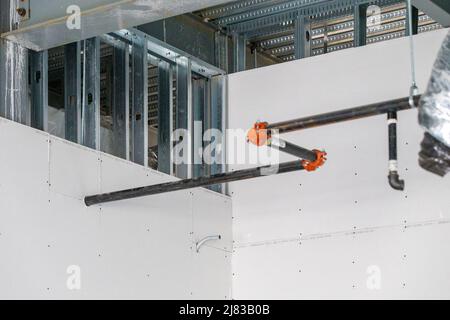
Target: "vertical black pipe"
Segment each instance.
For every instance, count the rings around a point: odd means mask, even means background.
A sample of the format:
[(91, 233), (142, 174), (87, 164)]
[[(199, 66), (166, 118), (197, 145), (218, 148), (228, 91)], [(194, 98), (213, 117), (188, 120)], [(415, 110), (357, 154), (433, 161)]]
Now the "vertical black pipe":
[(389, 174), (388, 179), (390, 185), (393, 189), (403, 191), (405, 186), (404, 181), (400, 179), (398, 172), (398, 164), (397, 159), (398, 161), (397, 144), (397, 112), (389, 112), (388, 115), (389, 144)]

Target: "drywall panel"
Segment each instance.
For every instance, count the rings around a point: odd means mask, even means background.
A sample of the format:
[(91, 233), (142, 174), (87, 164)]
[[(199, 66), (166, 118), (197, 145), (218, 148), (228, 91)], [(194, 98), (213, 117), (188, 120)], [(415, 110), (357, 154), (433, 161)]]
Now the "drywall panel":
[(448, 247), (450, 227), (448, 223), (438, 223), (431, 226), (396, 226), (380, 228), (353, 233), (352, 231), (332, 234), (317, 235), (298, 240), (268, 243), (246, 247), (238, 248), (233, 257), (235, 261), (233, 280), (233, 293), (235, 298), (242, 299), (250, 298), (255, 299), (440, 299), (449, 297), (450, 278), (448, 274), (448, 262), (450, 258)]
[[(315, 173), (300, 172), (234, 183), (229, 186), (233, 197), (233, 229), (235, 243), (233, 265), (233, 298), (325, 298), (416, 297), (424, 295), (418, 288), (429, 288), (431, 297), (450, 297), (450, 286), (438, 279), (447, 275), (443, 272), (431, 274), (413, 262), (405, 264), (401, 278), (397, 271), (403, 252), (403, 243), (414, 256), (421, 257), (433, 256), (435, 260), (450, 268), (450, 261), (432, 248), (415, 245), (422, 240), (431, 246), (436, 241), (446, 237), (447, 230), (439, 224), (450, 220), (450, 178), (443, 179), (422, 170), (417, 163), (420, 142), (424, 134), (417, 122), (417, 109), (399, 113), (399, 160), (401, 177), (406, 180), (406, 192), (393, 191), (388, 184), (388, 136), (386, 115), (287, 134), (282, 137), (303, 147), (325, 149), (328, 153), (328, 163)], [(400, 39), (236, 74), (229, 75), (229, 121), (231, 129), (246, 130), (257, 120), (276, 122), (403, 97), (409, 94), (410, 72), (408, 39)], [(436, 55), (448, 29), (415, 36), (418, 81), (421, 91), (426, 87)], [(372, 265), (383, 265), (383, 291), (374, 295), (365, 287), (361, 290), (362, 277), (346, 263), (357, 257), (365, 261), (361, 268), (367, 268)], [(404, 240), (403, 227), (420, 224), (425, 231), (411, 230), (410, 235), (418, 237), (415, 241)], [(407, 291), (403, 290), (403, 282), (421, 276), (424, 282), (418, 282)], [(300, 262), (309, 271), (305, 279), (288, 270), (298, 270)], [(308, 251), (298, 251), (298, 244), (303, 239), (320, 239), (308, 242)], [(247, 162), (230, 166), (232, 170), (253, 166)], [(290, 156), (280, 155), (280, 161), (293, 160)], [(351, 234), (337, 241), (335, 234)], [(429, 276), (430, 286), (424, 286)], [(383, 254), (371, 254), (374, 250)]]
[[(232, 257), (231, 253), (221, 250), (214, 249), (210, 246), (205, 245), (200, 251), (194, 255), (194, 268), (192, 280), (194, 283), (191, 298), (198, 300), (227, 300), (231, 299), (231, 263)], [(221, 263), (224, 259), (227, 263)]]
[[(206, 234), (218, 232), (225, 235), (222, 247), (231, 247), (231, 207), (228, 198), (202, 189), (191, 192), (185, 191), (95, 206), (87, 208), (82, 200), (85, 195), (176, 180), (174, 178), (108, 155), (82, 147), (24, 126), (0, 118), (0, 197), (0, 298), (55, 299), (180, 299), (230, 297), (231, 279), (230, 275), (231, 263), (230, 255), (223, 249), (210, 247), (198, 254), (195, 249), (194, 229)], [(195, 203), (203, 199), (212, 207), (205, 207)], [(73, 287), (76, 283), (78, 274), (81, 288)], [(215, 215), (210, 218), (211, 208), (215, 208)]]
[[(75, 145), (67, 141), (55, 137), (50, 139), (50, 177), (51, 191), (81, 200), (82, 200), (86, 194), (96, 194), (100, 192), (100, 155), (94, 150)], [(78, 170), (73, 169), (78, 168)]]
[(205, 246), (208, 246), (229, 252), (232, 251), (232, 234), (229, 229), (224, 229), (223, 226), (232, 224), (232, 216), (225, 213), (232, 211), (232, 201), (227, 197), (223, 197), (221, 206), (217, 206), (217, 202), (216, 197), (211, 197), (211, 195), (215, 193), (211, 191), (205, 192), (202, 189), (202, 192), (194, 191), (192, 193), (194, 201), (193, 200), (194, 218), (194, 240), (197, 242), (208, 236), (220, 235), (222, 240), (213, 241), (205, 243)]

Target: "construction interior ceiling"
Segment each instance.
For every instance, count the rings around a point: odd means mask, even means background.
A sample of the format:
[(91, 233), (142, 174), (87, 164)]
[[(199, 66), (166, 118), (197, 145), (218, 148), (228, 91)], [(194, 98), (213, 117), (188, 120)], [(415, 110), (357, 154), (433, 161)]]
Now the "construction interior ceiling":
[[(297, 11), (305, 8), (309, 18), (311, 43), (309, 55), (313, 56), (354, 47), (355, 19), (355, 12), (354, 5), (335, 5), (319, 6), (330, 1), (312, 0), (289, 1), (271, 0), (257, 0), (253, 1), (239, 1), (200, 11), (195, 13), (205, 21), (212, 23), (219, 28), (234, 32), (244, 32), (252, 49), (275, 58), (279, 62), (295, 60), (295, 19)], [(381, 10), (381, 24), (379, 28), (370, 27), (370, 22), (376, 13), (376, 7), (369, 8), (367, 15), (369, 23), (367, 34), (367, 43), (373, 43), (398, 38), (405, 36), (407, 12), (405, 1), (382, 0), (380, 1), (371, 1), (372, 5), (377, 5)], [(425, 13), (420, 10), (418, 20), (419, 26), (418, 31), (421, 33), (438, 29), (443, 27)]]
[[(303, 8), (307, 8), (308, 18), (310, 43), (304, 56), (314, 56), (345, 49), (355, 47), (355, 5), (345, 3), (337, 7), (329, 5), (321, 6), (324, 1), (318, 0), (287, 1), (279, 0), (254, 0), (252, 1), (237, 1), (195, 12), (196, 16), (207, 25), (227, 35), (231, 38), (237, 34), (244, 37), (247, 48), (254, 54), (248, 56), (247, 61), (259, 54), (268, 58), (269, 63), (278, 63), (295, 60), (295, 22), (298, 11)], [(378, 5), (381, 9), (380, 27), (376, 28), (370, 27), (370, 22), (376, 12), (368, 10), (367, 43), (372, 43), (404, 37), (406, 32), (407, 11), (405, 1), (391, 0), (370, 1), (371, 5)], [(61, 108), (63, 104), (63, 97), (62, 92), (64, 48), (59, 47), (49, 51), (50, 94), (50, 100), (54, 106)], [(109, 97), (106, 83), (111, 72), (112, 46), (102, 42), (101, 87), (102, 125), (109, 128), (112, 122)], [(156, 65), (149, 65), (149, 125), (157, 130), (158, 116), (158, 74)], [(422, 11), (418, 11), (418, 32), (421, 33), (442, 28), (442, 26)], [(257, 60), (246, 63), (252, 68), (257, 67)], [(176, 104), (176, 94), (174, 94), (174, 104)], [(237, 59), (229, 56), (229, 60)], [(174, 93), (177, 85), (173, 85)]]
[[(216, 25), (220, 28), (228, 30), (246, 30), (246, 39), (250, 44), (251, 48), (259, 52), (276, 58), (279, 62), (295, 60), (294, 34), (295, 22), (292, 13), (304, 6), (312, 7), (313, 2), (319, 4), (323, 1), (262, 1), (241, 1), (197, 12), (201, 18)], [(354, 47), (355, 18), (353, 6), (342, 6), (337, 9), (312, 9), (309, 17), (311, 45), (309, 54), (313, 56)], [(367, 43), (373, 43), (402, 37), (406, 36), (406, 17), (407, 11), (405, 1), (371, 1), (381, 7), (381, 26), (377, 28), (370, 27), (370, 20), (377, 12), (368, 10), (367, 14), (369, 22), (367, 33)], [(442, 28), (442, 26), (420, 10), (419, 15), (419, 33), (425, 32)]]
[[(420, 237), (424, 229), (434, 249), (449, 242), (450, 213), (448, 180), (439, 179), (449, 173), (448, 119), (448, 84), (450, 36), (450, 1), (440, 0), (95, 0), (0, 0), (0, 148), (0, 196), (7, 201), (0, 201), (0, 249), (7, 263), (0, 263), (0, 297), (19, 296), (45, 298), (141, 298), (223, 299), (263, 297), (375, 297), (366, 278), (367, 268), (382, 266), (388, 288), (376, 297), (418, 297), (429, 289), (439, 296), (450, 296), (447, 271), (450, 261), (449, 250), (429, 250)], [(88, 290), (71, 289), (65, 273), (82, 266)], [(432, 260), (441, 266), (435, 274), (425, 263)], [(417, 284), (416, 273), (435, 282)], [(40, 274), (36, 277), (33, 268), (24, 268), (32, 260)]]

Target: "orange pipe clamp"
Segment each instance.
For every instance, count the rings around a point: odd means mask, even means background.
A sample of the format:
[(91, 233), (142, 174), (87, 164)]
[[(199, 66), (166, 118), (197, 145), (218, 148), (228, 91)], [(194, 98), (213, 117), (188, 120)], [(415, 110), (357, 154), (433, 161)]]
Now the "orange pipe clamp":
[(302, 159), (302, 164), (305, 170), (309, 172), (315, 171), (315, 170), (324, 165), (327, 159), (327, 157), (326, 159), (327, 153), (322, 151), (317, 150), (313, 150), (316, 154), (317, 155), (317, 159), (315, 161), (303, 160)]
[[(247, 141), (253, 144), (258, 147), (270, 144), (271, 135), (271, 131), (267, 129), (269, 124), (266, 122), (256, 122), (252, 128), (248, 132), (247, 137)], [(323, 151), (317, 150), (312, 150), (316, 155), (316, 160), (312, 161), (308, 160), (301, 160), (302, 165), (306, 171), (311, 172), (316, 170), (320, 167), (324, 165), (327, 159), (327, 153)]]
[(268, 124), (267, 122), (258, 122), (254, 124), (253, 128), (250, 129), (247, 135), (247, 138), (248, 142), (253, 144), (257, 146), (261, 146), (266, 145), (268, 141), (270, 138), (270, 130), (267, 130)]

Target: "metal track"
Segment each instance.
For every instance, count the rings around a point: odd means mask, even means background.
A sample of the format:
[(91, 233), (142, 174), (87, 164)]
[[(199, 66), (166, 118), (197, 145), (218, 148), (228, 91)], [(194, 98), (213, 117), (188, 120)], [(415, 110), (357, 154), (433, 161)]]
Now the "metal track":
[[(405, 36), (405, 28), (406, 14), (405, 1), (399, 0), (309, 0), (287, 1), (267, 1), (249, 0), (241, 1), (197, 13), (205, 19), (216, 24), (220, 28), (224, 28), (230, 33), (245, 34), (246, 38), (259, 52), (272, 57), (280, 61), (289, 61), (295, 59), (295, 50), (294, 21), (300, 16), (309, 16), (311, 24), (311, 42), (309, 55), (313, 56), (354, 47), (354, 7), (363, 4), (374, 4), (382, 7), (381, 28), (377, 30), (368, 29), (367, 36), (367, 43), (371, 43), (398, 38)], [(419, 18), (419, 32), (425, 32), (442, 28), (433, 20), (422, 12)]]

